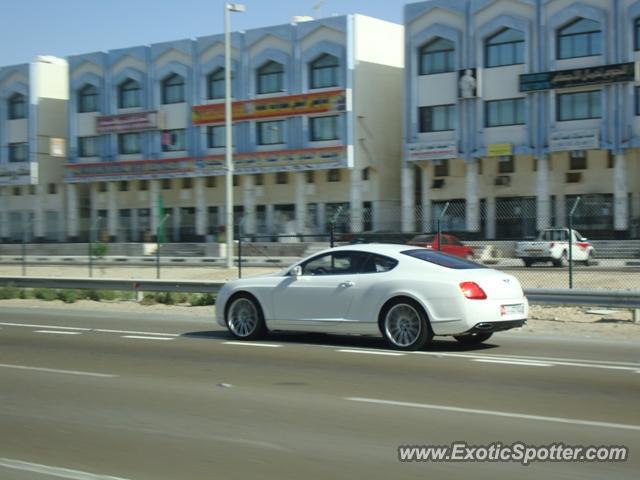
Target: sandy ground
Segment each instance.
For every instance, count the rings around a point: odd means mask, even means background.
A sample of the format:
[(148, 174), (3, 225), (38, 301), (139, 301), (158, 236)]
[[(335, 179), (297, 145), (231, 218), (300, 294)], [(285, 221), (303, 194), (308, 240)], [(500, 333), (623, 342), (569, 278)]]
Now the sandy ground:
[[(553, 307), (532, 305), (530, 312), (530, 318), (525, 326), (510, 333), (516, 335), (526, 335), (530, 334), (566, 336), (592, 338), (603, 338), (615, 340), (629, 340), (640, 339), (640, 324), (633, 323), (630, 310), (611, 310), (611, 314), (589, 314), (588, 311), (601, 309), (573, 307)], [(25, 300), (0, 300), (0, 308), (5, 307), (34, 308), (56, 310), (93, 310), (100, 309), (101, 312), (158, 314), (166, 315), (170, 314), (193, 317), (198, 320), (213, 319), (215, 314), (215, 306), (198, 307), (184, 306), (149, 305), (141, 305), (133, 301), (103, 302), (96, 302), (85, 300), (79, 301), (73, 304), (66, 304), (59, 301)]]

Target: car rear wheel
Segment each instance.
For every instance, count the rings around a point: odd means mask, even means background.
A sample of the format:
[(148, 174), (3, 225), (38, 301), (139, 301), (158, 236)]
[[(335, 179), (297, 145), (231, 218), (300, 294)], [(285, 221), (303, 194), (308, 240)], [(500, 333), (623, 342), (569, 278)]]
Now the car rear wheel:
[(591, 252), (589, 252), (587, 257), (585, 261), (584, 262), (585, 266), (588, 266), (593, 265), (593, 253)]
[(563, 251), (559, 259), (553, 261), (553, 265), (556, 267), (566, 267), (568, 264), (568, 255), (566, 251)]
[(246, 340), (254, 340), (262, 337), (266, 332), (266, 328), (262, 311), (258, 303), (253, 296), (245, 293), (240, 293), (231, 298), (226, 309), (225, 320), (229, 330), (235, 338)]
[(530, 267), (533, 265), (533, 261), (529, 259), (523, 259), (523, 264), (524, 262), (525, 267), (529, 268)]
[(474, 333), (466, 335), (454, 336), (455, 339), (462, 344), (468, 346), (477, 345), (487, 340), (492, 336), (493, 332), (487, 332), (485, 333)]
[(393, 348), (401, 350), (417, 350), (425, 346), (434, 337), (430, 327), (427, 316), (422, 307), (416, 302), (407, 298), (400, 298), (387, 303), (381, 312), (381, 327), (383, 335), (387, 343)]

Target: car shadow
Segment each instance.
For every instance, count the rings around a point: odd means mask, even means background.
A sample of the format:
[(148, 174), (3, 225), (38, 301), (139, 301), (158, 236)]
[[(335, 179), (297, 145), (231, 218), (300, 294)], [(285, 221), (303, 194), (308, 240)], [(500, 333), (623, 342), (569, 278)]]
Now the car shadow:
[[(327, 347), (352, 348), (384, 350), (390, 350), (382, 337), (358, 335), (341, 335), (324, 333), (290, 332), (271, 331), (264, 340), (268, 342), (276, 342), (294, 345), (311, 345)], [(429, 352), (462, 352), (491, 350), (499, 346), (488, 342), (477, 345), (463, 345), (452, 339), (437, 338), (420, 351)], [(237, 340), (227, 330), (211, 330), (209, 331), (202, 331), (186, 332), (180, 336), (187, 338), (232, 341)]]

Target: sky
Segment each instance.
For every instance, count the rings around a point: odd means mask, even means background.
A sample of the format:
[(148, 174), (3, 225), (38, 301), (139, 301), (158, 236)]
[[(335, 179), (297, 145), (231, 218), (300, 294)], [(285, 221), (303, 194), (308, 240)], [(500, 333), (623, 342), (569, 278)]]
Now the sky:
[[(0, 67), (31, 62), (37, 55), (52, 55), (60, 57), (215, 34), (223, 32), (223, 0), (1, 0), (0, 27)], [(308, 15), (316, 18), (353, 13), (359, 13), (402, 24), (402, 13), (404, 0), (236, 0), (246, 5), (246, 12), (231, 14), (231, 31), (242, 30), (288, 23), (294, 15)]]

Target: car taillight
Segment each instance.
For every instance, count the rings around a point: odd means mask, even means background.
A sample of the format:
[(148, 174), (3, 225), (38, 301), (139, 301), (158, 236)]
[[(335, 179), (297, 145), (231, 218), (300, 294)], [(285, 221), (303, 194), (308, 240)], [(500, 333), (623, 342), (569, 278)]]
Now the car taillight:
[(462, 292), (465, 297), (469, 299), (480, 300), (487, 298), (486, 294), (480, 286), (474, 282), (464, 282), (459, 285)]

